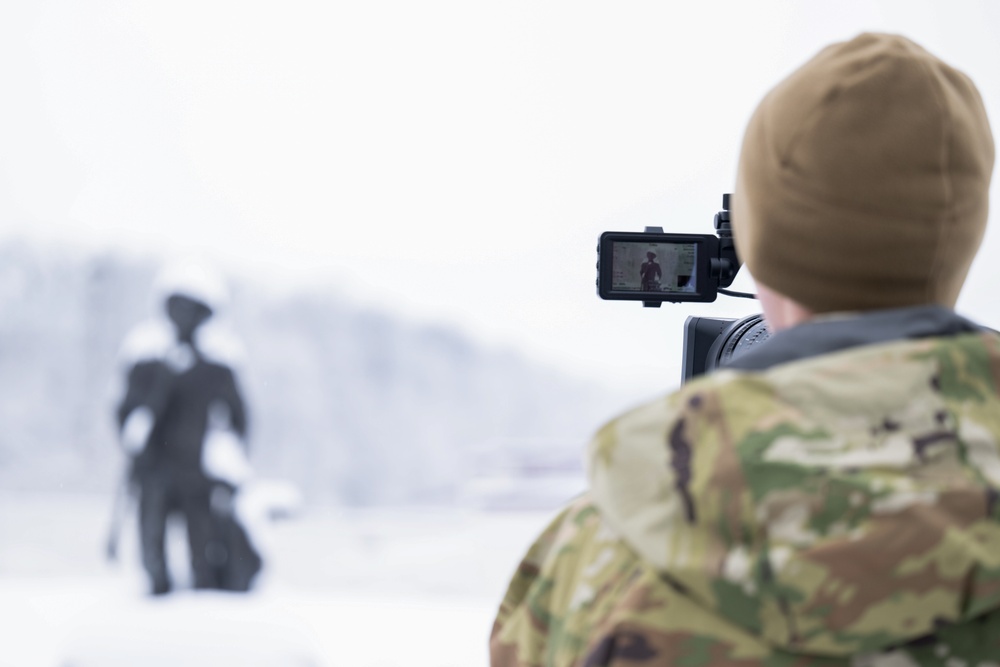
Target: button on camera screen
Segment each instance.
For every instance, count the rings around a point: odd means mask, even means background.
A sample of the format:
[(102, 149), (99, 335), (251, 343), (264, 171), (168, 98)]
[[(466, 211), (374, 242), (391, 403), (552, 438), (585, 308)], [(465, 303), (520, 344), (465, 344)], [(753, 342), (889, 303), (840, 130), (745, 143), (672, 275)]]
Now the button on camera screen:
[(614, 241), (612, 252), (612, 290), (659, 293), (696, 293), (697, 243), (659, 243)]

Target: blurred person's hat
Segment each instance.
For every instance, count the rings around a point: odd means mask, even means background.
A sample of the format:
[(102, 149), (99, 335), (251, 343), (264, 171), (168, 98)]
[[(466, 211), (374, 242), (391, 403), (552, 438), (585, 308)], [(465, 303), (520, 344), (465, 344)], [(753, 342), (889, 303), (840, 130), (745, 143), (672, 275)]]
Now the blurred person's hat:
[(229, 294), (225, 283), (219, 274), (204, 263), (188, 260), (167, 265), (160, 273), (154, 282), (154, 294), (157, 302), (161, 304), (171, 296), (182, 296), (204, 304), (214, 311), (218, 311), (228, 303)]
[(988, 210), (988, 195), (994, 160), (994, 143), (982, 99), (971, 79), (904, 37), (880, 34), (863, 34), (850, 41), (828, 46), (769, 92), (758, 106), (747, 128), (740, 157), (733, 209), (734, 235), (739, 255), (757, 280), (817, 313), (935, 304), (953, 307), (984, 233)]

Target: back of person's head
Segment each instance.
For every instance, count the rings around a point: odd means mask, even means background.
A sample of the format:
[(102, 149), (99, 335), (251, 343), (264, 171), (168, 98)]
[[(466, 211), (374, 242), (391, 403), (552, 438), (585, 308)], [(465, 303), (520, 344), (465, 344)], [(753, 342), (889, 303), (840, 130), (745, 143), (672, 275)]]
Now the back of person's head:
[(733, 226), (738, 252), (756, 280), (816, 313), (867, 310), (929, 304), (953, 307), (984, 233), (988, 210), (988, 195), (994, 160), (994, 143), (982, 100), (972, 80), (908, 39), (895, 35), (863, 34), (850, 41), (828, 46), (768, 93), (755, 111), (746, 131), (740, 158), (733, 208)]

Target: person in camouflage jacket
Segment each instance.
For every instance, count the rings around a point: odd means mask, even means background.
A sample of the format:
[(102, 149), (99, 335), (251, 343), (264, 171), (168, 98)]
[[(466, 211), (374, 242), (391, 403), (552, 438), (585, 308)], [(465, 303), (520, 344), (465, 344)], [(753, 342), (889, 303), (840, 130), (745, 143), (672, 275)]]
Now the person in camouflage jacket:
[(1000, 335), (957, 315), (952, 308), (984, 231), (995, 149), (982, 102), (969, 79), (903, 37), (867, 34), (826, 49), (768, 94), (750, 122), (742, 149), (732, 218), (737, 249), (755, 277), (772, 337), (721, 369), (612, 421), (597, 432), (588, 448), (590, 489), (564, 509), (532, 546), (512, 579), (491, 633), (492, 666), (781, 667), (1000, 667)]

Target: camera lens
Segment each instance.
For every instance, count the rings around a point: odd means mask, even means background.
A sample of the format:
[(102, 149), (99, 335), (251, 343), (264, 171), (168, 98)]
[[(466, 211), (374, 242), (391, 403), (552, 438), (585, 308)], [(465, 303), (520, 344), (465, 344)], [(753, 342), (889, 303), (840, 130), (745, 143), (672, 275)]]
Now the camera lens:
[(734, 321), (714, 342), (706, 360), (706, 372), (725, 366), (727, 362), (743, 353), (752, 346), (768, 339), (770, 335), (763, 317), (760, 313)]

